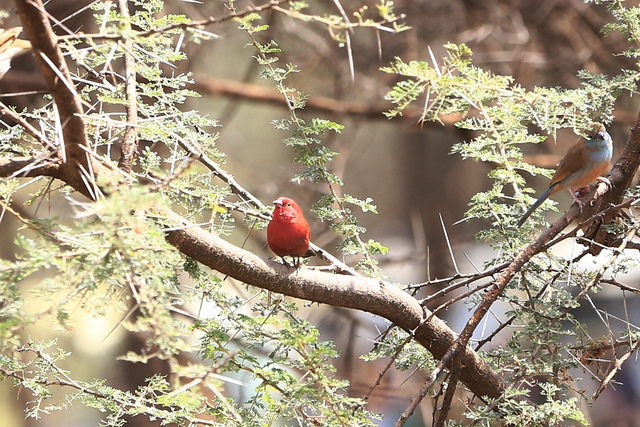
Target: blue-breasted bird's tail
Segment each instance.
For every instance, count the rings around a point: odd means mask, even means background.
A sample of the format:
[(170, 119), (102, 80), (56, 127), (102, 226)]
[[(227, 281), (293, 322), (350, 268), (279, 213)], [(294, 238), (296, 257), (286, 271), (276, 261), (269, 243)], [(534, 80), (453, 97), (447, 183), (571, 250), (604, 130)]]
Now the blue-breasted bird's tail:
[(517, 225), (518, 228), (522, 226), (527, 219), (533, 212), (536, 209), (547, 199), (552, 191), (556, 185), (552, 185), (543, 193), (527, 211), (518, 222)]

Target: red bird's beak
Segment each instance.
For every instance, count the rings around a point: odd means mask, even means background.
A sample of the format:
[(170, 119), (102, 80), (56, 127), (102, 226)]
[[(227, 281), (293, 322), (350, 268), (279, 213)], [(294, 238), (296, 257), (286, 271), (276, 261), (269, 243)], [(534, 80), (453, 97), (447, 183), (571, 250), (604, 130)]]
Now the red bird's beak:
[(282, 201), (278, 199), (279, 200), (275, 200), (272, 202), (274, 205), (282, 207), (283, 206), (283, 202)]

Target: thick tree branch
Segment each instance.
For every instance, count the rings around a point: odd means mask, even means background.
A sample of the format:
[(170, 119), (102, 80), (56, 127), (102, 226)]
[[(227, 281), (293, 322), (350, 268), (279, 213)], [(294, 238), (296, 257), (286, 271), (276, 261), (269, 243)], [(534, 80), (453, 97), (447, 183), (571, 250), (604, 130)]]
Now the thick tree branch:
[(81, 169), (90, 174), (93, 170), (89, 157), (79, 146), (88, 147), (84, 124), (82, 118), (82, 107), (80, 98), (74, 88), (69, 71), (50, 24), (45, 10), (41, 0), (14, 0), (17, 9), (26, 34), (31, 42), (34, 54), (40, 65), (41, 72), (56, 104), (62, 129), (63, 147), (61, 154), (63, 161), (62, 168), (66, 177), (66, 181), (76, 189), (85, 188), (84, 194), (92, 194), (87, 184), (81, 177)]
[(13, 176), (20, 177), (29, 177), (44, 176), (59, 177), (60, 167), (60, 163), (58, 159), (50, 159), (44, 155), (43, 157), (15, 158), (0, 158), (0, 176), (5, 178)]
[[(216, 78), (200, 75), (195, 78), (194, 90), (202, 94), (219, 95), (236, 99), (265, 103), (280, 107), (287, 108), (283, 95), (273, 88), (251, 83), (241, 82), (234, 80)], [(313, 113), (346, 115), (357, 118), (372, 119), (386, 119), (384, 112), (388, 110), (387, 106), (381, 105), (376, 106), (364, 102), (339, 100), (319, 95), (313, 95), (306, 102), (304, 110)], [(459, 115), (452, 114), (440, 118), (443, 124), (452, 125), (460, 119)], [(406, 113), (401, 117), (415, 122), (415, 117), (420, 114), (419, 110), (407, 109)], [(442, 124), (434, 122), (427, 122), (423, 125), (441, 128)]]
[[(200, 93), (223, 96), (238, 99), (271, 104), (285, 108), (284, 96), (275, 89), (267, 86), (227, 79), (210, 77), (199, 74), (195, 79), (194, 89)], [(344, 101), (322, 96), (312, 96), (306, 102), (305, 111), (349, 115), (356, 117), (384, 119), (383, 112), (387, 110), (382, 106), (377, 107), (366, 103), (353, 101)]]
[[(167, 232), (167, 240), (184, 254), (222, 273), (254, 286), (305, 300), (361, 310), (384, 317), (413, 335), (417, 341), (430, 351), (437, 358), (441, 358), (457, 339), (456, 334), (439, 319), (426, 310), (412, 297), (397, 287), (375, 279), (325, 273), (306, 269), (292, 270), (278, 263), (266, 261), (252, 253), (237, 247), (222, 239), (195, 226), (173, 212), (165, 212), (172, 226)], [(503, 381), (471, 348), (466, 348), (462, 358), (461, 380), (474, 394), (496, 398), (503, 392)]]
[[(528, 246), (512, 261), (495, 282), (479, 304), (457, 339), (453, 343), (446, 351), (436, 368), (432, 372), (428, 380), (422, 387), (419, 394), (414, 398), (409, 406), (399, 419), (395, 426), (402, 426), (411, 415), (419, 403), (425, 396), (443, 370), (447, 367), (460, 363), (465, 364), (464, 360), (459, 358), (469, 351), (468, 343), (473, 333), (489, 309), (502, 293), (509, 282), (518, 271), (534, 256), (542, 251), (550, 241), (572, 222), (580, 213), (577, 204), (573, 204), (567, 212), (547, 230)], [(600, 197), (609, 189), (604, 183), (598, 186), (594, 195), (594, 200)], [(448, 387), (455, 387), (455, 374), (450, 380)]]

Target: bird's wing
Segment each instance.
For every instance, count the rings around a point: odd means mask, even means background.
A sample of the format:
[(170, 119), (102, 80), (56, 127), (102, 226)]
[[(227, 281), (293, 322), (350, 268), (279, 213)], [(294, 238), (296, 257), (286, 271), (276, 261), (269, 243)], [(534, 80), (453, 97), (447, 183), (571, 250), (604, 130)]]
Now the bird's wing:
[(584, 167), (589, 163), (588, 154), (584, 142), (580, 140), (572, 146), (565, 156), (562, 159), (559, 163), (557, 169), (552, 178), (550, 186), (560, 185), (558, 186), (564, 188), (562, 184), (567, 178)]

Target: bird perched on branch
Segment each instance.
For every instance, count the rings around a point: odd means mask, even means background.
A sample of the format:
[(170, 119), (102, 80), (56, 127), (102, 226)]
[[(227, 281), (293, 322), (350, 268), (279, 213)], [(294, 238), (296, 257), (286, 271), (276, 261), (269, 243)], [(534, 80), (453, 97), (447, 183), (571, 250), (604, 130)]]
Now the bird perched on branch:
[(294, 257), (294, 265), (299, 266), (299, 257), (307, 257), (315, 254), (309, 247), (310, 237), (310, 228), (299, 205), (292, 199), (285, 197), (280, 197), (272, 203), (276, 206), (272, 214), (272, 218), (267, 227), (267, 241), (269, 246), (274, 253), (281, 257), (289, 256)]
[(594, 123), (589, 126), (586, 140), (582, 139), (575, 143), (559, 163), (556, 171), (553, 176), (549, 187), (535, 202), (517, 223), (517, 227), (521, 226), (532, 213), (537, 208), (550, 196), (563, 189), (568, 189), (573, 199), (581, 208), (585, 204), (579, 199), (585, 192), (583, 187), (587, 186), (595, 180), (606, 182), (610, 185), (609, 180), (600, 176), (608, 170), (613, 152), (612, 138), (601, 123)]
[(27, 50), (31, 49), (31, 43), (27, 40), (18, 39), (17, 37), (23, 29), (20, 27), (13, 27), (15, 28), (4, 29), (0, 29), (0, 77), (1, 79), (10, 68), (10, 62), (13, 57)]

